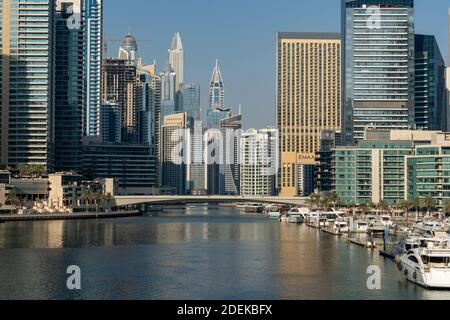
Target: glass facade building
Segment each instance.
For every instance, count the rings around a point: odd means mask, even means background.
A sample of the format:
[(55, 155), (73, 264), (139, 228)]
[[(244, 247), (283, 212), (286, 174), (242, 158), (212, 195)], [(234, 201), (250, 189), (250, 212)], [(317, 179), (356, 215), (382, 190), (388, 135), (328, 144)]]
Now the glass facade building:
[(56, 1), (50, 0), (1, 0), (0, 4), (1, 8), (0, 15), (1, 19), (0, 34), (1, 55), (0, 60), (1, 71), (0, 100), (1, 118), (0, 127), (1, 165), (15, 167), (21, 164), (34, 164), (43, 166), (52, 171), (54, 164), (54, 132), (53, 128), (54, 120), (54, 57), (55, 45), (54, 41)]
[(214, 109), (210, 108), (207, 111), (207, 127), (210, 129), (219, 129), (221, 121), (231, 116), (231, 109), (229, 108), (218, 108)]
[(415, 35), (415, 119), (416, 125), (419, 129), (440, 130), (447, 131), (447, 124), (448, 112), (445, 100), (445, 63), (436, 40), (435, 36), (429, 35)]
[(450, 201), (450, 134), (437, 131), (405, 130), (393, 130), (395, 131), (376, 132), (368, 131), (369, 139), (361, 141), (354, 147), (336, 147), (333, 158), (333, 172), (334, 188), (343, 203), (366, 204), (373, 203), (377, 204), (384, 200), (393, 206), (403, 200), (432, 196), (436, 199), (440, 208)]
[(183, 85), (182, 84), (181, 100), (179, 103), (181, 111), (187, 113), (188, 121), (188, 126), (191, 127), (194, 125), (194, 121), (200, 120), (200, 114), (201, 110), (200, 103), (200, 86), (193, 83), (188, 83)]
[(414, 124), (415, 107), (414, 96), (414, 57), (415, 51), (414, 0), (342, 0), (342, 35), (344, 60), (343, 71), (343, 138), (346, 145), (362, 139), (366, 128), (407, 129)]
[(450, 146), (448, 144), (444, 146), (418, 146), (413, 155), (407, 158), (407, 170), (408, 174), (407, 181), (407, 194), (409, 199), (417, 198), (424, 198), (431, 195), (437, 202), (438, 207), (443, 208), (446, 204), (450, 202)]
[[(64, 1), (58, 0), (56, 12), (56, 33), (55, 44), (56, 44), (55, 65), (55, 172), (66, 172), (70, 171), (81, 172), (81, 155), (82, 149), (84, 92), (83, 83), (84, 69), (84, 27), (82, 23), (81, 16), (83, 2), (80, 0)], [(71, 25), (70, 22), (74, 15), (78, 15), (80, 25)]]
[(382, 200), (394, 205), (405, 198), (405, 175), (404, 171), (405, 165), (405, 156), (411, 155), (413, 151), (414, 143), (407, 141), (360, 141), (356, 147), (338, 147), (334, 155), (334, 165), (333, 169), (334, 177), (334, 188), (343, 203), (366, 204), (373, 203), (377, 204)]
[(88, 136), (100, 136), (100, 106), (103, 94), (103, 31), (103, 0), (84, 0), (84, 6), (85, 42), (85, 88), (84, 133)]

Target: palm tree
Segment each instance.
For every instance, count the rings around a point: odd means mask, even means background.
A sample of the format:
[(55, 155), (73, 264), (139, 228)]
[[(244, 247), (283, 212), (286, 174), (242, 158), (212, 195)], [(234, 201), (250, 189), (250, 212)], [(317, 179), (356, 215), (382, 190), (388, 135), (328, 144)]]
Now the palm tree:
[(360, 209), (366, 214), (369, 213), (371, 208), (370, 207), (368, 203), (363, 203), (360, 205)]
[(330, 195), (329, 199), (332, 204), (333, 204), (333, 208), (336, 210), (337, 203), (338, 203), (340, 199), (338, 194), (335, 192), (334, 192)]
[(22, 203), (21, 202), (17, 195), (15, 190), (11, 190), (7, 196), (6, 200), (6, 204), (13, 206), (18, 206)]
[(93, 198), (95, 202), (96, 208), (96, 213), (100, 212), (99, 211), (99, 207), (101, 203), (102, 197), (103, 199), (103, 195), (102, 191), (98, 190), (93, 194)]
[(436, 208), (437, 203), (436, 198), (435, 200), (431, 194), (429, 196), (428, 194), (425, 198), (421, 199), (421, 207), (427, 210), (427, 214), (430, 215), (432, 211)]
[(406, 200), (402, 200), (398, 205), (398, 207), (405, 211), (405, 216), (406, 220), (408, 220), (409, 212), (410, 209), (413, 208), (414, 204), (413, 205), (412, 201)]
[(390, 208), (389, 204), (384, 200), (382, 200), (378, 203), (377, 208), (378, 210), (382, 211), (382, 214), (384, 214), (386, 210), (389, 210)]
[(89, 211), (89, 201), (91, 200), (92, 196), (91, 190), (89, 189), (84, 189), (81, 196), (81, 200), (83, 201), (85, 205), (86, 213)]
[(306, 201), (308, 205), (310, 205), (312, 208), (321, 209), (322, 201), (321, 196), (317, 194), (311, 194), (310, 198)]
[(446, 203), (444, 207), (444, 211), (445, 215), (450, 214), (450, 201), (446, 202)]
[(418, 219), (422, 204), (420, 199), (417, 197), (416, 197), (411, 200), (410, 200), (412, 204), (412, 208), (415, 210), (416, 214), (416, 219)]

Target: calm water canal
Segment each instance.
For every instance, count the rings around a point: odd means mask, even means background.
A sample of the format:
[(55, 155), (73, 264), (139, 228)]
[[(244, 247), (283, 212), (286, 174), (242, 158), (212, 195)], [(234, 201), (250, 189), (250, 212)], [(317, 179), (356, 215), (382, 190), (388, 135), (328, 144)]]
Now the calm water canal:
[[(93, 221), (20, 222), (0, 224), (0, 299), (450, 299), (450, 292), (425, 290), (407, 282), (402, 278), (394, 264), (363, 248), (349, 244), (335, 237), (304, 226), (283, 224), (260, 217), (242, 216), (236, 209), (211, 206), (172, 207), (157, 217), (148, 217)], [(75, 292), (66, 289), (66, 268), (71, 265), (79, 265), (82, 273), (82, 290)], [(371, 264), (380, 266), (382, 273), (382, 290), (367, 290), (367, 269)]]

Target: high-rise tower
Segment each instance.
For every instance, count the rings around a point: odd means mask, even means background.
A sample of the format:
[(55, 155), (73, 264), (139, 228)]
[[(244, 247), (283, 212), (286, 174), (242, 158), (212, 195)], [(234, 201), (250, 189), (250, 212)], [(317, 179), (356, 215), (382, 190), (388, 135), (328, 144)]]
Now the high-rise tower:
[(435, 36), (431, 35), (415, 35), (415, 124), (417, 128), (428, 130), (438, 130), (447, 131), (447, 119), (449, 115), (445, 100), (445, 63), (437, 42)]
[(103, 0), (82, 0), (86, 2), (84, 6), (85, 38), (85, 87), (84, 134), (87, 136), (100, 136), (100, 108), (103, 91), (103, 4)]
[(316, 164), (316, 154), (320, 149), (321, 130), (339, 130), (341, 126), (341, 79), (340, 75), (341, 59), (341, 44), (340, 35), (335, 33), (301, 33), (289, 32), (287, 33), (278, 33), (277, 38), (277, 125), (280, 137), (280, 193), (284, 196), (296, 196), (304, 193), (299, 183), (302, 179), (305, 166), (311, 166)]
[(16, 167), (22, 164), (31, 164), (44, 166), (51, 171), (53, 166), (54, 130), (54, 60), (55, 0), (2, 0), (0, 14), (1, 19), (0, 40), (1, 89), (0, 108), (1, 112), (0, 135), (1, 165), (6, 166)]
[(393, 129), (407, 129), (414, 125), (415, 106), (414, 93), (415, 33), (414, 28), (414, 0), (342, 0), (342, 17), (343, 65), (342, 70), (343, 88), (343, 129), (342, 136), (344, 144), (350, 144), (363, 139), (366, 128)]
[(169, 54), (169, 64), (173, 71), (176, 75), (176, 92), (180, 91), (181, 86), (184, 82), (184, 52), (180, 33), (176, 32), (173, 37), (171, 44), (171, 48), (168, 50)]
[(219, 66), (218, 60), (217, 60), (213, 71), (209, 89), (209, 109), (225, 108), (225, 92), (223, 79), (221, 73)]
[(56, 16), (55, 59), (55, 119), (54, 123), (55, 137), (55, 171), (59, 172), (74, 171), (81, 173), (81, 160), (83, 129), (83, 117), (84, 95), (83, 85), (84, 69), (84, 26), (81, 19), (81, 15), (83, 8), (83, 0), (57, 0)]

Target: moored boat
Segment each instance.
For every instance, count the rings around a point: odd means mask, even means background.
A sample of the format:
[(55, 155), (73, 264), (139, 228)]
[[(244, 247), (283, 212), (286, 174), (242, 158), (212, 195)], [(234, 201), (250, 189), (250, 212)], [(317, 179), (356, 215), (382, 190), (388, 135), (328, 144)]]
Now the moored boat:
[(405, 276), (407, 280), (423, 287), (433, 289), (450, 289), (450, 246), (448, 237), (443, 238), (423, 238), (417, 239), (420, 243), (419, 247), (415, 246), (406, 252), (396, 257), (396, 262), (400, 271)]
[(369, 224), (367, 221), (363, 220), (356, 220), (358, 221), (354, 221), (353, 226), (353, 230), (351, 230), (352, 232), (357, 233), (366, 233), (368, 232)]
[(263, 205), (259, 203), (247, 203), (244, 208), (244, 211), (247, 213), (262, 213), (264, 210), (264, 205)]
[(340, 220), (336, 220), (332, 228), (333, 231), (340, 233), (348, 233), (350, 230), (348, 223), (346, 221), (339, 219)]

